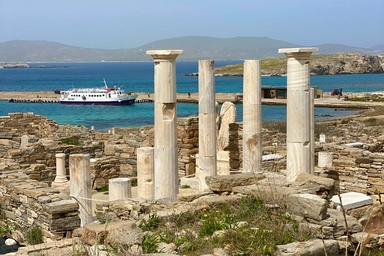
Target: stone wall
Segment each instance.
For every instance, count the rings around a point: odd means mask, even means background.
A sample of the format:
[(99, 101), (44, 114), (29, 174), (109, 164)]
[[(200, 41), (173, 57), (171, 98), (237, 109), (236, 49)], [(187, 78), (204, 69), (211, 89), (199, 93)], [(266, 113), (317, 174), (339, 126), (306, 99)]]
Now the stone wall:
[(336, 180), (339, 187), (342, 192), (346, 191), (348, 192), (353, 191), (373, 194), (384, 193), (384, 152), (371, 152), (361, 147), (362, 148), (349, 147), (341, 145), (332, 145), (327, 144), (316, 147), (320, 151), (333, 152), (333, 161), (331, 167), (327, 167), (319, 168), (320, 175), (332, 178)]
[(0, 173), (0, 213), (3, 218), (6, 218), (9, 224), (16, 227), (18, 231), (14, 233), (16, 240), (21, 241), (25, 236), (25, 232), (35, 225), (43, 231), (43, 237), (58, 240), (70, 235), (73, 229), (80, 227), (80, 219), (78, 215), (78, 203), (69, 197), (59, 193), (59, 191), (50, 187), (45, 183), (31, 179), (26, 175), (22, 173), (14, 171), (4, 171)]

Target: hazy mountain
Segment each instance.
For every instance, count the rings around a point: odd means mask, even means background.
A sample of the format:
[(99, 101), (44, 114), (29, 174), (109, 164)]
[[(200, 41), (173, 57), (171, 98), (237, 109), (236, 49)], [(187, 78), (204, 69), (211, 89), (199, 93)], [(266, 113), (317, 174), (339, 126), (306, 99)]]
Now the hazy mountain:
[[(146, 54), (146, 50), (163, 49), (180, 49), (184, 50), (184, 54), (179, 56), (177, 60), (194, 60), (203, 59), (226, 60), (259, 59), (278, 57), (281, 58), (283, 54), (278, 54), (278, 48), (300, 47), (304, 46), (265, 37), (248, 37), (220, 38), (196, 36), (188, 36), (155, 41), (136, 48), (111, 50), (84, 48), (46, 41), (31, 41), (17, 40), (0, 43), (0, 62), (47, 62), (110, 61), (150, 61), (153, 59)], [(362, 48), (336, 44), (324, 44), (316, 46), (321, 50), (316, 54), (324, 54), (348, 52), (354, 52), (366, 54), (379, 54), (384, 53), (384, 45), (378, 45), (371, 48)]]

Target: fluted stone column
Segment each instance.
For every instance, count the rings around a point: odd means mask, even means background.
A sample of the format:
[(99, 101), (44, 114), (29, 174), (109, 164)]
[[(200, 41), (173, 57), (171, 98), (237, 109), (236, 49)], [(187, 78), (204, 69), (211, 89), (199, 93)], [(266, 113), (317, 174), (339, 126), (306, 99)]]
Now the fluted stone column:
[(251, 172), (255, 173), (262, 172), (262, 133), (261, 88), (261, 64), (260, 60), (244, 60), (244, 67), (243, 90), (243, 172)]
[(315, 171), (315, 146), (314, 148), (315, 142), (315, 137), (314, 139), (315, 133), (315, 122), (314, 103), (314, 88), (310, 88), (310, 155), (311, 159), (310, 166), (310, 174), (314, 175)]
[(79, 216), (81, 220), (81, 226), (84, 226), (89, 223), (93, 221), (92, 214), (92, 196), (90, 164), (90, 159), (89, 154), (73, 154), (69, 156), (70, 183), (70, 195), (78, 201), (79, 205)]
[(213, 176), (217, 174), (216, 138), (216, 108), (214, 72), (214, 60), (199, 60), (198, 65), (199, 104), (199, 167), (196, 176), (199, 180), (199, 190), (203, 191), (208, 189), (205, 179), (206, 176)]
[(131, 189), (131, 179), (127, 178), (112, 178), (114, 179), (109, 179), (109, 201), (122, 200), (124, 200), (132, 197)]
[(66, 176), (65, 161), (65, 153), (59, 153), (55, 155), (56, 159), (56, 176), (54, 182), (60, 183), (67, 182), (68, 180)]
[(154, 200), (155, 196), (154, 187), (154, 147), (143, 147), (137, 149), (137, 196), (144, 199), (149, 200)]
[(300, 173), (311, 173), (310, 163), (311, 165), (311, 137), (310, 110), (310, 84), (309, 59), (312, 52), (318, 51), (318, 48), (285, 48), (279, 49), (279, 53), (284, 53), (287, 58), (287, 181), (294, 181)]
[(154, 128), (155, 164), (155, 199), (164, 199), (170, 201), (176, 201), (178, 190), (178, 179), (177, 128), (176, 88), (176, 57), (184, 52), (181, 50), (150, 50), (145, 53), (151, 55), (154, 60), (154, 82), (155, 100), (154, 107), (155, 117)]

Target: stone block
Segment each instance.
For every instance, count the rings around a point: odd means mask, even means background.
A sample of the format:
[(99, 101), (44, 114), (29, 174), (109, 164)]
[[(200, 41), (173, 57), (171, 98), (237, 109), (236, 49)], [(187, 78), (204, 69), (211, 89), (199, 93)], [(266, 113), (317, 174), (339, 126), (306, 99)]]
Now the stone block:
[(78, 203), (74, 200), (63, 200), (55, 202), (44, 204), (43, 205), (43, 209), (48, 213), (52, 215), (65, 214), (71, 212), (77, 211), (79, 208), (79, 207)]
[(50, 231), (55, 232), (66, 231), (75, 229), (79, 227), (80, 227), (81, 221), (79, 216), (74, 216), (70, 217), (56, 219), (52, 219), (49, 221), (49, 225)]
[(277, 256), (291, 256), (295, 255), (306, 256), (321, 255), (325, 255), (323, 250), (326, 250), (328, 256), (339, 256), (339, 243), (335, 240), (327, 240), (316, 239), (303, 242), (296, 242), (284, 245), (278, 245), (277, 250), (274, 255)]
[(292, 194), (288, 196), (287, 203), (287, 207), (289, 212), (302, 217), (309, 218), (320, 221), (325, 219), (328, 217), (327, 212), (328, 203), (327, 200), (323, 199), (316, 195), (308, 194)]
[[(364, 205), (368, 205), (373, 204), (373, 201), (371, 197), (366, 195), (362, 193), (354, 192), (350, 192), (346, 193), (340, 194), (341, 198), (341, 202), (345, 210), (347, 210), (364, 206)], [(338, 195), (334, 195), (331, 200), (334, 202), (336, 207), (340, 206), (340, 200)]]
[(260, 180), (265, 178), (266, 177), (262, 174), (248, 173), (244, 173), (240, 174), (229, 175), (215, 176), (207, 176), (205, 179), (208, 186), (210, 190), (217, 192), (232, 191), (232, 187), (251, 185), (251, 184), (255, 184)]

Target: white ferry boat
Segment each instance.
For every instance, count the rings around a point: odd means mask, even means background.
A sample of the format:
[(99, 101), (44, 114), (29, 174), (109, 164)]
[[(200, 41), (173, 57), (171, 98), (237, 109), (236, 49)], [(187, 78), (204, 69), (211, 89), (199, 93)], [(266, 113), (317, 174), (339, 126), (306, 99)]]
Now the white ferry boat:
[(66, 91), (60, 91), (60, 104), (82, 104), (105, 105), (128, 105), (133, 104), (138, 96), (137, 94), (125, 93), (122, 89), (114, 87), (112, 88), (108, 87), (106, 82), (104, 78), (104, 88), (82, 88), (74, 89)]

